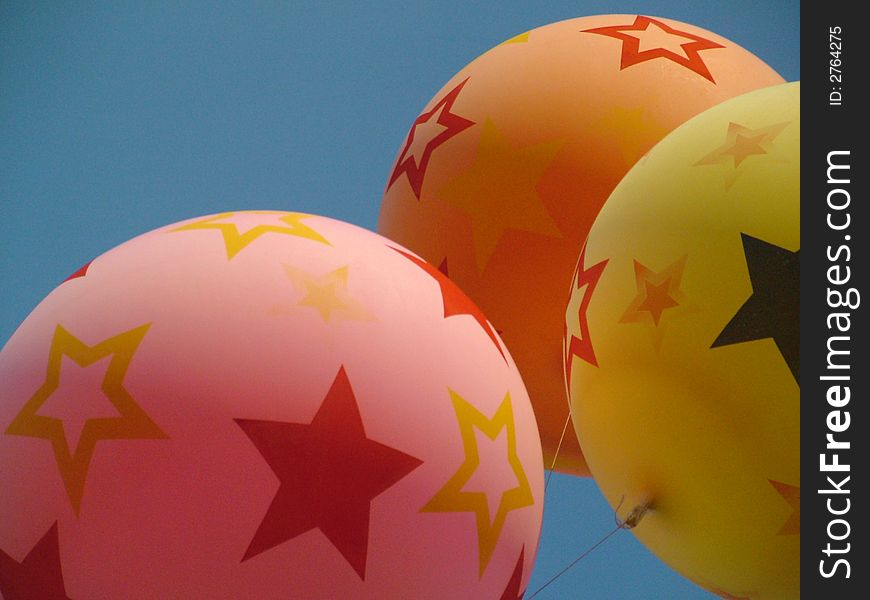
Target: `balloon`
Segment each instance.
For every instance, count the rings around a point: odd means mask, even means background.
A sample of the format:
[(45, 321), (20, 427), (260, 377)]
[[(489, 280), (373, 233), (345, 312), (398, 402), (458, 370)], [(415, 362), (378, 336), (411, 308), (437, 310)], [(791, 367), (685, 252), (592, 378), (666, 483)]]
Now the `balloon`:
[(564, 385), (561, 342), (563, 335), (566, 294), (579, 248), (603, 202), (634, 162), (676, 125), (726, 98), (784, 81), (757, 57), (714, 33), (674, 20), (630, 15), (605, 15), (568, 20), (535, 29), (503, 42), (465, 67), (439, 91), (412, 125), (387, 180), (378, 231), (414, 250), (449, 274), (492, 320), (519, 365), (537, 416), (547, 468), (551, 466), (567, 427), (555, 469), (584, 476), (589, 473), (568, 421), (568, 403)]
[(103, 254), (53, 291), (21, 325), (0, 354), (0, 593), (4, 597), (165, 599), (214, 598), (493, 598), (527, 584), (540, 533), (543, 497), (542, 457), (533, 412), (516, 366), (479, 310), (450, 281), (409, 251), (371, 232), (330, 219), (295, 213), (256, 210), (197, 218), (147, 233)]
[(575, 273), (567, 316), (568, 346), (580, 339), (586, 352), (567, 355), (572, 420), (594, 478), (610, 503), (622, 514), (636, 506), (652, 506), (633, 532), (660, 558), (690, 579), (726, 598), (791, 599), (799, 597), (800, 497), (799, 432), (800, 86), (792, 83), (751, 92), (706, 111), (671, 133), (632, 169), (610, 197), (593, 226)]

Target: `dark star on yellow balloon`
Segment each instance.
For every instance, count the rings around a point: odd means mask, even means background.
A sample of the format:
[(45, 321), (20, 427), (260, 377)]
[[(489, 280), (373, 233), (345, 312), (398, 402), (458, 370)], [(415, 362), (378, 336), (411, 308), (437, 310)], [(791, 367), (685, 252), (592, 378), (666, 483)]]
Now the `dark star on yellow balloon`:
[(793, 252), (742, 232), (742, 242), (753, 293), (746, 300), (712, 343), (711, 348), (764, 339), (772, 338), (787, 364), (795, 380), (799, 384), (799, 363), (800, 359), (799, 334), (800, 300), (799, 279), (800, 271), (799, 250)]

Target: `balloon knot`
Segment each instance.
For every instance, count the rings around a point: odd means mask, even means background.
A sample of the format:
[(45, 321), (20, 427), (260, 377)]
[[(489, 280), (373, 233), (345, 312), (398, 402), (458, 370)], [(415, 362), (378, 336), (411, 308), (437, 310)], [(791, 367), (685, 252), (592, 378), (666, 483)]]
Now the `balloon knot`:
[(624, 519), (619, 518), (619, 511), (624, 501), (625, 498), (623, 494), (619, 504), (614, 511), (614, 516), (618, 529), (632, 529), (637, 526), (645, 515), (652, 507), (652, 503), (648, 501), (639, 504), (632, 509)]

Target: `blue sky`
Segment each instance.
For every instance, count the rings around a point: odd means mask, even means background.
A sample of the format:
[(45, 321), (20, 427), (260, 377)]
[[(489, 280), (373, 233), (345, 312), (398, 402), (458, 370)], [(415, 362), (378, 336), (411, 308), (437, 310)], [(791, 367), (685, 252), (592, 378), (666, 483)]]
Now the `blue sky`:
[[(799, 2), (782, 0), (611, 2), (502, 0), (496, 3), (436, 2), (140, 2), (65, 3), (6, 0), (0, 4), (0, 230), (5, 250), (0, 254), (0, 345), (5, 342), (40, 299), (84, 262), (135, 235), (184, 218), (231, 209), (262, 208), (312, 212), (375, 228), (383, 186), (407, 129), (429, 98), (463, 65), (501, 41), (536, 26), (571, 17), (605, 13), (639, 13), (673, 18), (711, 29), (754, 52), (790, 81), (799, 79)], [(662, 564), (628, 533), (622, 531), (536, 598), (664, 599), (712, 597)], [(548, 488), (544, 532), (530, 592), (612, 528), (612, 514), (591, 480), (555, 475)]]

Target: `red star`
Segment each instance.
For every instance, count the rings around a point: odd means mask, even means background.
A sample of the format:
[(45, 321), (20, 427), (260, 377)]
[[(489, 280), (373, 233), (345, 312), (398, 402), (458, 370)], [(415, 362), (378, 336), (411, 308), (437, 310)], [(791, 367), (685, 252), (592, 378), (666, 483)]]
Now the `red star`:
[[(585, 245), (576, 268), (566, 318), (565, 336), (567, 341), (565, 369), (568, 382), (570, 387), (571, 369), (575, 357), (579, 357), (597, 367), (597, 361), (591, 341), (586, 313), (595, 288), (607, 263), (607, 259), (587, 269), (583, 266), (585, 261)], [(586, 285), (586, 287), (577, 307), (576, 292)], [(570, 320), (577, 324), (570, 329), (567, 324)]]
[[(681, 282), (688, 255), (684, 255), (658, 273), (634, 259), (635, 282), (637, 293), (620, 319), (620, 323), (652, 322), (657, 330), (662, 323), (662, 316), (666, 310), (678, 307), (686, 301), (681, 289)], [(660, 342), (660, 338), (656, 343), (656, 348)]]
[(768, 480), (770, 483), (790, 507), (792, 511), (790, 515), (776, 535), (800, 535), (800, 487), (773, 480)]
[(83, 277), (86, 275), (92, 261), (88, 261), (90, 262), (86, 263), (64, 280), (64, 282)]
[(363, 580), (365, 576), (371, 501), (423, 463), (419, 459), (367, 438), (351, 384), (342, 366), (311, 424), (236, 419), (237, 423), (253, 442), (280, 481), (280, 485), (242, 560), (246, 560), (315, 528), (319, 528)]
[(657, 284), (648, 280), (644, 281), (646, 291), (646, 295), (637, 307), (637, 311), (645, 311), (649, 312), (653, 319), (655, 326), (659, 324), (662, 312), (668, 308), (676, 307), (680, 304), (669, 295), (669, 289), (672, 282), (668, 279)]
[(438, 269), (444, 276), (449, 278), (449, 272), (448, 261), (446, 257), (445, 257), (440, 264), (438, 268)]
[[(715, 80), (700, 55), (699, 51), (725, 47), (717, 43), (688, 32), (678, 30), (658, 20), (643, 16), (637, 16), (633, 24), (602, 27), (585, 30), (581, 32), (601, 35), (623, 40), (620, 70), (640, 63), (658, 58), (665, 58), (695, 72), (715, 84)], [(648, 32), (653, 33), (655, 28), (661, 33), (688, 40), (680, 45), (683, 55), (664, 47), (658, 47), (641, 50), (641, 37), (625, 32)]]
[(523, 574), (524, 560), (524, 547), (522, 547), (517, 563), (505, 589), (501, 595), (500, 600), (522, 600), (525, 592), (521, 590), (521, 586)]
[(474, 122), (451, 112), (452, 107), (462, 88), (469, 79), (465, 79), (435, 104), (431, 110), (420, 115), (413, 124), (387, 185), (387, 190), (403, 173), (407, 175), (410, 185), (417, 199), (420, 199), (424, 177), (432, 152), (447, 140), (475, 124)]
[[(390, 246), (393, 250), (406, 257), (436, 280), (440, 287), (444, 306), (444, 318), (459, 315), (470, 315), (481, 327), (499, 351), (504, 359), (507, 360), (496, 332), (483, 313), (471, 299), (451, 280), (441, 271), (418, 257), (399, 249)], [(442, 265), (446, 269), (446, 258)]]
[(56, 521), (52, 526), (30, 551), (22, 562), (18, 562), (0, 549), (0, 596), (6, 600), (27, 600), (37, 598), (41, 600), (69, 600), (65, 590), (59, 552), (58, 528)]

